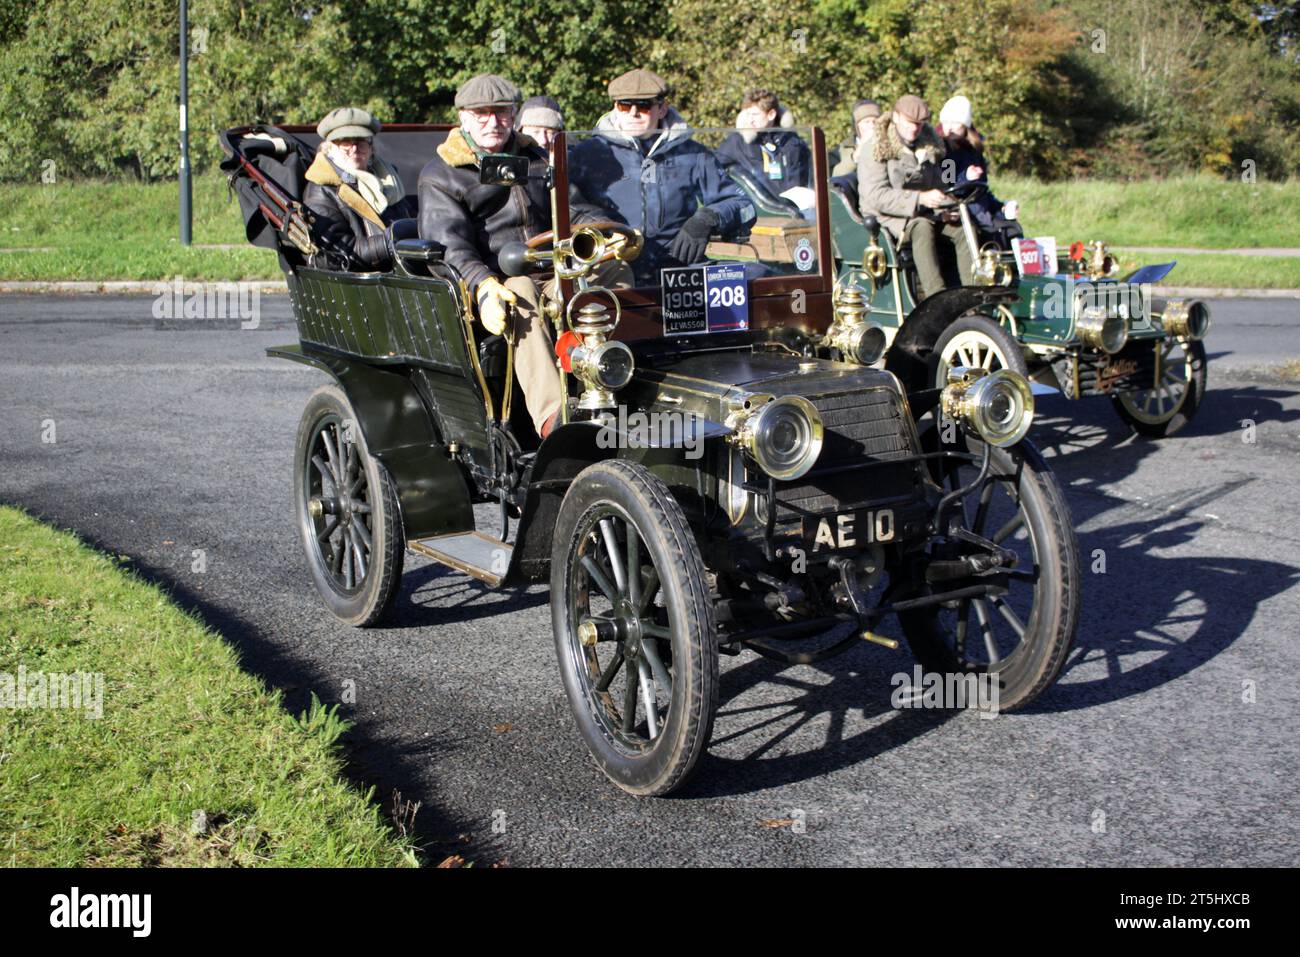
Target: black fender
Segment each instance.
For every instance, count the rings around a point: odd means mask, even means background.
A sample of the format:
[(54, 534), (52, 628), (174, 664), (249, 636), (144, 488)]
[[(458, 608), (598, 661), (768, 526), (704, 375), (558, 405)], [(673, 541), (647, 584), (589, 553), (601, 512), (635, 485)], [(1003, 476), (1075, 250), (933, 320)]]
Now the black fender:
[(702, 419), (698, 439), (702, 444), (696, 460), (685, 445), (666, 445), (610, 448), (609, 438), (624, 435), (616, 427), (589, 420), (569, 423), (556, 429), (540, 447), (528, 478), (527, 490), (512, 557), (511, 575), (527, 581), (544, 581), (548, 575), (558, 513), (565, 494), (578, 474), (590, 465), (608, 459), (625, 458), (643, 465), (668, 485), (692, 524), (706, 524), (714, 508), (713, 473), (707, 463), (713, 461), (716, 449), (733, 430), (718, 423)]
[(938, 339), (953, 321), (976, 307), (1015, 303), (1020, 298), (1016, 288), (997, 286), (964, 286), (942, 290), (926, 298), (908, 315), (885, 356), (885, 368), (897, 375), (908, 392), (927, 388), (929, 357)]
[(398, 366), (382, 367), (309, 346), (288, 345), (268, 348), (267, 355), (312, 366), (330, 374), (350, 400), (370, 453), (385, 465), (396, 484), (405, 533), (408, 541), (435, 535), (471, 531), (475, 526), (470, 492), (462, 468), (451, 458), (429, 411), (410, 378)]
[(586, 467), (600, 460), (617, 457), (617, 451), (598, 447), (600, 424), (592, 421), (580, 421), (558, 426), (547, 438), (539, 449), (531, 470), (524, 504), (519, 522), (511, 564), (511, 577), (529, 581), (543, 581), (548, 576), (555, 529), (561, 502), (574, 478)]

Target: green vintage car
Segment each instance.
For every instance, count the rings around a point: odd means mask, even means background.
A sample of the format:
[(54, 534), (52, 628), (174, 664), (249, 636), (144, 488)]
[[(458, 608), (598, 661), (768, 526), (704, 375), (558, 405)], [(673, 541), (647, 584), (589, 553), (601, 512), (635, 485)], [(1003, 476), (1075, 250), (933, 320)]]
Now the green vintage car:
[[(1007, 299), (1007, 290), (983, 286), (932, 299), (894, 343), (888, 368), (875, 368), (882, 333), (835, 275), (826, 185), (815, 193), (814, 216), (763, 214), (746, 234), (718, 235), (707, 262), (659, 268), (653, 284), (608, 288), (594, 284), (602, 263), (637, 259), (644, 238), (625, 222), (570, 220), (568, 148), (602, 133), (562, 133), (548, 174), (554, 229), (501, 250), (501, 272), (553, 280), (544, 289), (569, 398), (561, 424), (542, 439), (534, 432), (511, 374), (513, 343), (500, 336), (483, 337), (464, 278), (407, 219), (388, 227), (389, 268), (320, 266), (326, 237), (299, 197), (317, 141), (309, 128), (240, 127), (224, 133), (225, 163), (252, 242), (277, 250), (288, 284), (299, 338), (268, 353), (317, 368), (328, 381), (304, 400), (292, 468), (294, 515), (310, 578), (328, 612), (355, 627), (380, 623), (395, 598), (407, 553), (418, 554), (496, 589), (549, 581), (554, 646), (577, 730), (605, 775), (631, 794), (658, 796), (683, 785), (708, 744), (721, 689), (719, 655), (756, 654), (799, 666), (870, 644), (895, 649), (903, 638), (928, 673), (976, 680), (1007, 711), (1043, 694), (1062, 669), (1078, 624), (1081, 571), (1069, 510), (1048, 465), (1026, 439), (1035, 402), (1027, 381), (1012, 370), (958, 369), (942, 389), (931, 388), (923, 362), (937, 330), (974, 304)], [(376, 147), (412, 184), (448, 127), (393, 125), (379, 133)], [(531, 174), (526, 159), (502, 154), (482, 157), (479, 187), (509, 203)], [(810, 129), (820, 183), (827, 181), (821, 133)], [(673, 189), (667, 177), (642, 182)]]
[[(1150, 285), (1167, 275), (1174, 263), (1146, 267), (1117, 280), (1116, 262), (1103, 243), (1077, 244), (1058, 256), (1055, 275), (1021, 275), (1013, 252), (976, 235), (964, 206), (984, 187), (976, 182), (947, 190), (960, 204), (971, 250), (976, 250), (975, 281), (987, 287), (1005, 287), (1010, 295), (1001, 302), (980, 302), (951, 323), (938, 336), (928, 358), (933, 384), (941, 387), (953, 366), (1011, 369), (1031, 379), (1038, 394), (1057, 391), (1072, 399), (1107, 395), (1120, 415), (1136, 433), (1154, 437), (1171, 436), (1194, 417), (1206, 390), (1206, 353), (1203, 341), (1211, 321), (1205, 302), (1151, 298)], [(872, 320), (881, 326), (887, 350), (918, 309), (917, 279), (908, 248), (897, 244), (887, 229), (858, 210), (856, 181), (839, 176), (832, 181), (831, 222), (838, 272), (861, 286)]]

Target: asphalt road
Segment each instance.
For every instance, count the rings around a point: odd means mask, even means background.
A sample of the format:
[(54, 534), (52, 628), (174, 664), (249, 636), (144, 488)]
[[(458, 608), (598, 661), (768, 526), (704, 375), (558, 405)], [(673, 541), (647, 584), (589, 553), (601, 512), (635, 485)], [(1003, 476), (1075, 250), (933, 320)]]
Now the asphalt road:
[(621, 794), (594, 768), (578, 738), (558, 679), (545, 589), (503, 594), (411, 557), (391, 627), (357, 632), (332, 621), (314, 596), (293, 527), (290, 463), (297, 418), (321, 373), (263, 357), (264, 347), (295, 340), (286, 299), (263, 297), (258, 329), (227, 322), (155, 320), (152, 298), (0, 296), (0, 497), (133, 561), (237, 645), (246, 664), (301, 709), (312, 691), (334, 702), (354, 683), (351, 772), (358, 783), (421, 802), (415, 825), (433, 857), (456, 852), (483, 863), (540, 864), (1294, 865), (1300, 862), (1296, 769), (1300, 766), (1300, 530), (1296, 506), (1300, 452), (1300, 386), (1271, 379), (1260, 370), (1300, 356), (1300, 317), (1293, 302), (1236, 300), (1215, 304), (1208, 400), (1187, 432), (1162, 444), (1131, 439), (1105, 400), (1042, 399), (1035, 434), (1065, 485), (1086, 565), (1106, 571), (1086, 574), (1079, 640), (1059, 683), (1027, 712), (996, 717), (891, 709), (891, 674), (912, 669), (910, 655), (870, 646), (814, 667), (785, 667), (747, 655), (723, 659), (722, 706), (710, 751), (681, 796), (644, 802)]

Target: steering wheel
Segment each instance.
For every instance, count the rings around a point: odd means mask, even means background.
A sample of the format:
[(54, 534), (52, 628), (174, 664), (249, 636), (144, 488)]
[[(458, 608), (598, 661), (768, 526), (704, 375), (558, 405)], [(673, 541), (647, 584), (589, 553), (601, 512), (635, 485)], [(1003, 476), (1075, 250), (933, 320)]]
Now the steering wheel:
[[(573, 227), (573, 235), (565, 242), (568, 246), (567, 253), (585, 265), (592, 265), (616, 258), (624, 262), (630, 262), (640, 254), (644, 244), (644, 238), (640, 231), (624, 224), (608, 220), (600, 220), (578, 224)], [(547, 230), (528, 239), (525, 244), (529, 251), (546, 251), (555, 245), (554, 230)]]
[(944, 194), (952, 197), (960, 203), (968, 203), (978, 198), (988, 191), (988, 185), (987, 180), (979, 180), (962, 182), (942, 187), (941, 190)]

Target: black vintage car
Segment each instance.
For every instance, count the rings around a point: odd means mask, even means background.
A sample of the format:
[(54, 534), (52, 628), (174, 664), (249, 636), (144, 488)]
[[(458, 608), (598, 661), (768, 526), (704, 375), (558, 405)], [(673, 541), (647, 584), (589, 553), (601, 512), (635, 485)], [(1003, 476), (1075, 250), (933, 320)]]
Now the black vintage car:
[[(556, 281), (550, 308), (570, 400), (561, 425), (540, 442), (513, 384), (511, 342), (480, 334), (463, 280), (408, 220), (389, 227), (391, 271), (320, 269), (326, 240), (299, 196), (316, 140), (307, 129), (246, 127), (224, 133), (225, 162), (252, 241), (279, 251), (301, 341), (269, 350), (271, 356), (316, 366), (334, 379), (307, 398), (293, 467), (298, 523), (309, 567), (327, 609), (358, 627), (379, 622), (397, 590), (406, 550), (426, 556), (496, 587), (549, 580), (556, 656), (578, 727), (599, 765), (618, 786), (638, 795), (663, 795), (684, 783), (708, 743), (719, 695), (719, 655), (750, 651), (789, 663), (815, 662), (868, 641), (897, 649), (899, 636), (929, 672), (979, 677), (995, 686), (1001, 711), (1025, 705), (1054, 682), (1074, 638), (1079, 607), (1080, 565), (1068, 509), (1050, 470), (1024, 436), (1033, 415), (1033, 393), (1016, 372), (954, 369), (942, 389), (933, 387), (933, 346), (948, 324), (972, 308), (1016, 296), (997, 286), (951, 290), (920, 303), (883, 353), (883, 335), (866, 310), (867, 291), (835, 277), (827, 189), (821, 186), (812, 209), (758, 208), (741, 234), (715, 237), (707, 263), (663, 271), (656, 285), (608, 290), (591, 284), (593, 269), (609, 259), (635, 260), (643, 237), (617, 220), (569, 228), (569, 157), (586, 133), (568, 133), (550, 169), (554, 230), (502, 254), (503, 269)], [(447, 128), (390, 125), (375, 145), (411, 185)], [(527, 172), (505, 156), (483, 159), (483, 182), (514, 189)], [(478, 528), (474, 505), (485, 503), (494, 528)], [(824, 168), (821, 132), (804, 132)], [(725, 132), (695, 131), (707, 145)]]

